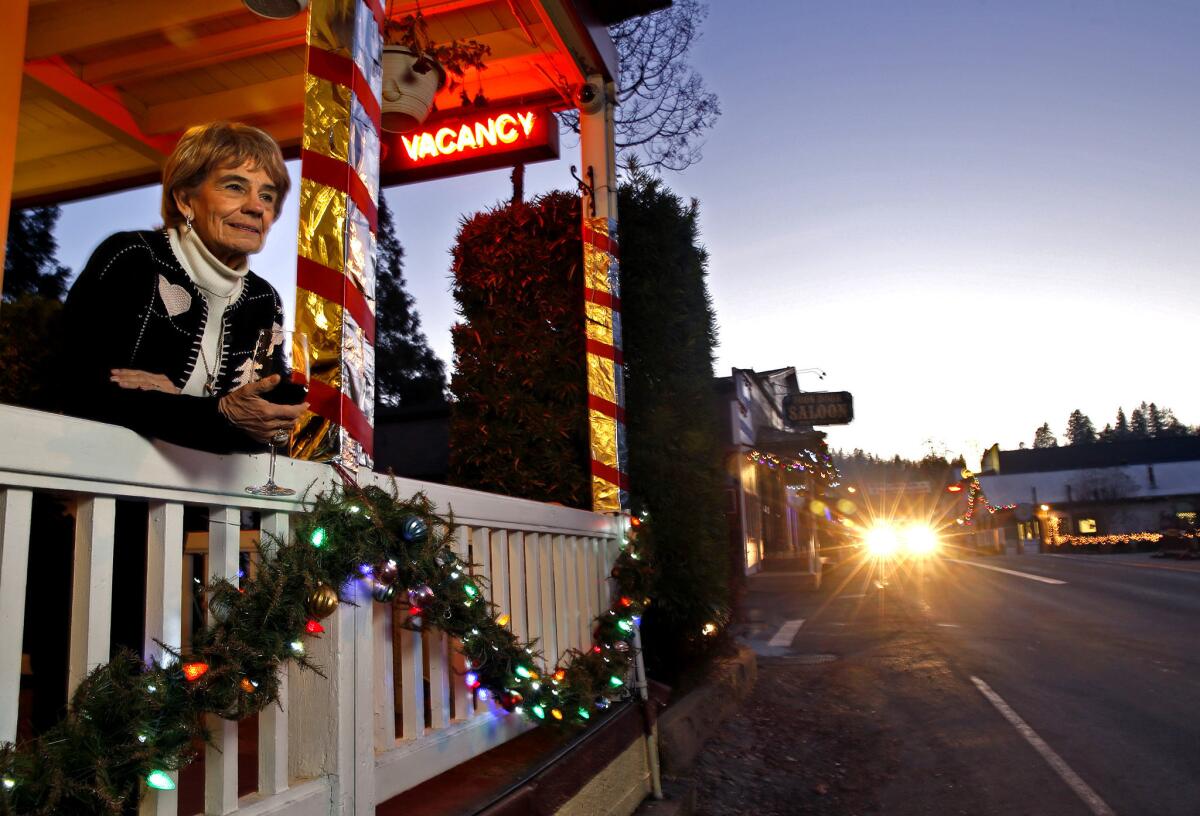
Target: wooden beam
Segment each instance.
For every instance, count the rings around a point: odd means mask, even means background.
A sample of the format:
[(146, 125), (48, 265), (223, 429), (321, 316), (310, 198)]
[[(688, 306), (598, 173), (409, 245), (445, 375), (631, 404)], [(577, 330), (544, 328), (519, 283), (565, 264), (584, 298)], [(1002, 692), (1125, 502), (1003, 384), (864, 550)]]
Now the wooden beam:
[(241, 0), (204, 0), (200, 2), (180, 2), (168, 0), (69, 0), (50, 4), (40, 4), (30, 9), (27, 40), (25, 50), (26, 59), (39, 59), (153, 33), (175, 29), (205, 20), (246, 10)]
[(134, 117), (115, 94), (100, 91), (82, 80), (58, 57), (28, 62), (24, 66), (25, 74), (38, 83), (66, 109), (90, 125), (113, 137), (116, 141), (157, 162), (161, 162), (173, 148), (178, 136), (149, 135), (144, 131)]
[(146, 130), (152, 133), (161, 133), (179, 131), (196, 124), (219, 120), (240, 121), (269, 115), (282, 110), (302, 108), (304, 103), (304, 75), (295, 75), (234, 89), (162, 103), (148, 108), (144, 120)]
[[(26, 22), (29, 9), (27, 0), (5, 0), (0, 6), (0, 121), (6, 122), (6, 126), (0, 129), (0, 236), (7, 236), (10, 211), (10, 203), (13, 193), (14, 171), (17, 143), (17, 129), (16, 124), (19, 115), (22, 79), (20, 67), (26, 33)], [(0, 292), (3, 286), (3, 273), (6, 241), (0, 244)], [(14, 738), (0, 732), (0, 740)]]
[(572, 57), (571, 64), (576, 76), (568, 78), (575, 82), (585, 82), (588, 76), (599, 73), (615, 80), (618, 67), (617, 53), (611, 39), (605, 30), (587, 26), (580, 18), (575, 6), (565, 0), (529, 0), (540, 20), (550, 32), (557, 50)]
[(76, 199), (86, 195), (114, 191), (152, 182), (162, 174), (159, 165), (121, 146), (110, 144), (102, 147), (83, 150), (50, 158), (16, 164), (14, 175), (14, 199), (23, 207)]
[(198, 38), (179, 45), (171, 45), (128, 53), (119, 53), (107, 59), (84, 65), (80, 73), (85, 82), (96, 85), (133, 82), (238, 59), (303, 44), (305, 40), (306, 15), (298, 15), (293, 18), (252, 25)]

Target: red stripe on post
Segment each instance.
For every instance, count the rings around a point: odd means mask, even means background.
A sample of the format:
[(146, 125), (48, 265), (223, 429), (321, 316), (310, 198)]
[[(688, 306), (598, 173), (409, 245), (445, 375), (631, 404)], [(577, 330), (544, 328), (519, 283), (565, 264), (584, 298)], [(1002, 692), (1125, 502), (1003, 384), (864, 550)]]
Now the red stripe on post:
[(624, 365), (623, 358), (623, 353), (621, 349), (614, 348), (613, 346), (598, 340), (588, 339), (586, 343), (586, 349), (588, 353), (593, 354), (602, 358), (612, 360), (618, 365)]
[(585, 287), (585, 301), (598, 304), (619, 312), (621, 308), (620, 298), (604, 292), (587, 287)]
[(373, 429), (367, 418), (354, 402), (346, 395), (324, 382), (313, 380), (310, 384), (307, 400), (313, 412), (344, 427), (355, 441), (359, 442), (368, 456), (373, 456)]
[(366, 299), (354, 284), (344, 274), (302, 256), (297, 258), (297, 271), (296, 286), (314, 293), (329, 301), (341, 306), (349, 312), (364, 333), (368, 341), (374, 346), (375, 340), (375, 318)]
[(627, 474), (623, 473), (612, 467), (592, 458), (591, 463), (591, 471), (593, 476), (597, 476), (617, 485), (622, 489), (629, 489), (629, 479)]
[(301, 154), (302, 162), (302, 176), (348, 194), (361, 212), (365, 214), (372, 232), (377, 232), (377, 208), (363, 182), (356, 172), (346, 163), (312, 151), (303, 150)]
[(375, 98), (368, 82), (356, 65), (354, 65), (353, 78), (351, 88), (363, 109), (373, 123), (377, 136), (381, 136), (382, 129), (381, 124), (381, 109), (379, 101)]
[(317, 48), (311, 48), (307, 50), (308, 56), (306, 72), (314, 76), (350, 89), (376, 128), (376, 135), (380, 134), (381, 114), (379, 103), (375, 98), (366, 79), (353, 61), (347, 57)]
[(602, 251), (610, 254), (615, 258), (619, 258), (619, 246), (618, 241), (605, 234), (598, 232), (585, 222), (583, 228), (583, 241)]
[(589, 394), (588, 399), (588, 407), (615, 419), (620, 423), (624, 424), (625, 420), (625, 409), (615, 403), (593, 394)]

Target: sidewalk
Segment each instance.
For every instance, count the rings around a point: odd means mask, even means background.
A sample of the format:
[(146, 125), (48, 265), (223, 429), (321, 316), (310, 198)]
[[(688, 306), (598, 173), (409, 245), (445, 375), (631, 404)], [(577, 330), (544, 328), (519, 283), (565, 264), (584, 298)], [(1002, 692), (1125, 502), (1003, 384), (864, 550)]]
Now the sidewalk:
[(1174, 558), (1156, 558), (1154, 553), (1041, 553), (1037, 556), (1107, 564), (1111, 566), (1119, 566), (1189, 572), (1200, 572), (1200, 560), (1182, 560)]

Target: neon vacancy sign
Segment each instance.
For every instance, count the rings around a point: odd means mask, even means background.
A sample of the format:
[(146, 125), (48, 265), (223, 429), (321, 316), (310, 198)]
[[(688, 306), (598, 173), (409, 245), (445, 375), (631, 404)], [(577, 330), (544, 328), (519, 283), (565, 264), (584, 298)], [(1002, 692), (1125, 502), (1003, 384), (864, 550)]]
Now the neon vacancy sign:
[(427, 158), (465, 153), (514, 144), (522, 138), (528, 139), (533, 132), (538, 116), (533, 110), (513, 113), (503, 113), (493, 117), (464, 123), (457, 127), (443, 126), (434, 131), (424, 131), (413, 136), (401, 135), (401, 140), (407, 156), (414, 162), (419, 162)]
[(521, 108), (476, 111), (468, 116), (441, 119), (413, 133), (393, 135), (384, 140), (381, 181), (386, 184), (420, 180), (555, 158), (559, 156), (557, 121), (548, 108)]

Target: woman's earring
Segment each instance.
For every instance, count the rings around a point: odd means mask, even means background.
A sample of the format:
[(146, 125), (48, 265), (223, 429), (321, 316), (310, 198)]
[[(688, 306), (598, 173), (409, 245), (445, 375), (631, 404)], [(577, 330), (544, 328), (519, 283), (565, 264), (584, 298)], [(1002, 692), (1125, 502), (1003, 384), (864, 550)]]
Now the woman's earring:
[(192, 230), (193, 220), (193, 216), (189, 214), (185, 218), (185, 232), (189, 232)]

